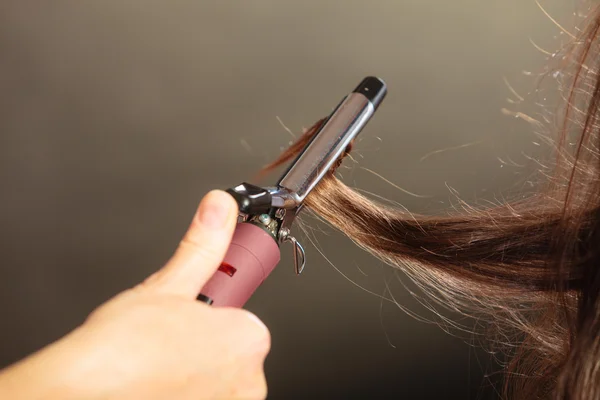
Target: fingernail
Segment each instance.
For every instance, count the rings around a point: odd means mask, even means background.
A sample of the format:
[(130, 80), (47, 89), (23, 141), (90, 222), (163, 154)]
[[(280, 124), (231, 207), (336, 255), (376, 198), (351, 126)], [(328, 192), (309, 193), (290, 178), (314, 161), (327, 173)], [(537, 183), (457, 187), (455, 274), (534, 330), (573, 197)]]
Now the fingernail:
[(219, 229), (225, 226), (230, 213), (231, 205), (230, 207), (231, 202), (230, 195), (222, 191), (213, 191), (208, 194), (205, 197), (202, 201), (198, 211), (198, 218), (201, 224), (213, 229)]

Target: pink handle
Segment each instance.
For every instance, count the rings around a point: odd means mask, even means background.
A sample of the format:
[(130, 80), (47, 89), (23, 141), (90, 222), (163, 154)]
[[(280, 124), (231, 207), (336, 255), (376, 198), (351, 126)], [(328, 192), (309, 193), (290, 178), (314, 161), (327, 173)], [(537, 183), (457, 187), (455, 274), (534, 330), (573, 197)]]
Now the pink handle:
[(254, 225), (247, 223), (242, 223), (237, 226), (229, 249), (220, 268), (207, 283), (201, 291), (202, 297), (212, 300), (212, 305), (222, 307), (243, 307), (250, 297), (274, 269), (280, 260), (280, 250), (275, 240), (264, 230)]

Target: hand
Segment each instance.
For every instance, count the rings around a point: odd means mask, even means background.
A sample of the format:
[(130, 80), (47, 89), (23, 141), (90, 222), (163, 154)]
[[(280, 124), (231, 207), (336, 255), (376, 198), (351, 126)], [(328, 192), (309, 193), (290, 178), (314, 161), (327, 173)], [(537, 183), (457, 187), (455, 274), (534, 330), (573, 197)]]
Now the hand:
[(173, 257), (163, 268), (137, 287), (123, 292), (94, 311), (83, 325), (64, 338), (24, 360), (0, 374), (0, 398), (21, 399), (218, 399), (264, 399), (267, 391), (263, 365), (270, 348), (270, 336), (266, 327), (253, 315), (245, 310), (211, 307), (195, 300), (200, 290), (220, 265), (230, 242), (237, 218), (237, 205), (227, 193), (216, 191), (208, 194), (203, 200), (190, 228)]

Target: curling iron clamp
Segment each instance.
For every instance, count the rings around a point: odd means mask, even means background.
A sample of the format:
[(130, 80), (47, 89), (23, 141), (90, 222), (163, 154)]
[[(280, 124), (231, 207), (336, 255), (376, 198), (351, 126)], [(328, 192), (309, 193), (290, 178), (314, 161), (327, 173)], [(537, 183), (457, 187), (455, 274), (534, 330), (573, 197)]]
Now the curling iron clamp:
[(294, 220), (303, 207), (304, 199), (339, 159), (347, 147), (369, 121), (387, 94), (386, 83), (375, 77), (367, 77), (349, 95), (345, 96), (299, 155), (291, 164), (275, 186), (271, 187), (260, 187), (245, 182), (226, 191), (238, 202), (239, 212), (238, 222), (230, 246), (220, 267), (203, 288), (197, 300), (221, 307), (243, 307), (250, 297), (280, 262), (280, 245), (284, 243), (292, 243), (296, 275), (303, 271), (306, 262), (304, 249), (292, 234), (291, 230)]

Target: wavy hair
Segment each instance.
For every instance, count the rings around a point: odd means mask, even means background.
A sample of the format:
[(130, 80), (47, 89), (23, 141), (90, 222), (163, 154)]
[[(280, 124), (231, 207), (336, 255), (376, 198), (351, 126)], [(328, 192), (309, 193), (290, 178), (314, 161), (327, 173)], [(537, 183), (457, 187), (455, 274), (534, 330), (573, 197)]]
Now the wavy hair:
[[(553, 141), (557, 156), (553, 174), (549, 174), (543, 188), (526, 198), (492, 207), (465, 206), (463, 210), (437, 217), (418, 215), (371, 199), (346, 186), (335, 174), (336, 165), (308, 197), (306, 204), (312, 211), (364, 249), (389, 265), (402, 271), (432, 300), (446, 308), (479, 318), (485, 317), (503, 331), (502, 336), (514, 348), (506, 365), (505, 396), (529, 400), (539, 398), (574, 399), (600, 398), (600, 177), (599, 108), (600, 104), (599, 47), (600, 12), (596, 9), (586, 21), (580, 35), (562, 54), (561, 72), (565, 80), (565, 103), (558, 140)], [(264, 170), (269, 171), (291, 160), (309, 142), (324, 121), (320, 120)]]

